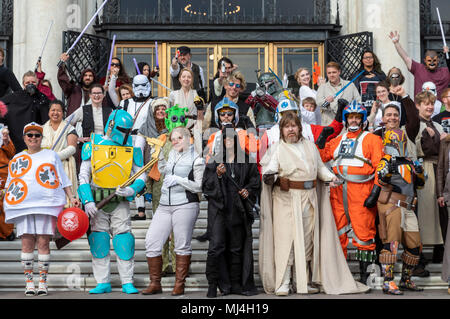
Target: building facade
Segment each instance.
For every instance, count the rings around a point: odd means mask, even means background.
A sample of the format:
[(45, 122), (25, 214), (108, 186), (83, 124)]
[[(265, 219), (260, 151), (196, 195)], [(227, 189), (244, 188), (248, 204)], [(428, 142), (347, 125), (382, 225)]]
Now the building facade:
[[(450, 41), (450, 2), (446, 0), (308, 0), (151, 0), (109, 0), (87, 33), (104, 43), (105, 47), (92, 44), (73, 50), (71, 62), (86, 60), (82, 63), (102, 63), (97, 68), (104, 76), (110, 41), (116, 35), (115, 56), (121, 58), (129, 75), (136, 75), (133, 59), (148, 62), (152, 67), (158, 62), (160, 69), (159, 81), (171, 87), (169, 64), (179, 45), (191, 46), (194, 62), (201, 65), (207, 78), (211, 81), (217, 71), (217, 61), (223, 56), (229, 57), (244, 74), (252, 90), (256, 81), (256, 71), (273, 71), (280, 77), (287, 76), (291, 81), (296, 70), (301, 66), (312, 70), (314, 63), (318, 63), (324, 75), (324, 65), (335, 57), (333, 50), (342, 52), (341, 63), (359, 66), (359, 54), (364, 47), (372, 48), (379, 58), (386, 73), (392, 66), (400, 67), (407, 78), (407, 91), (412, 93), (413, 81), (403, 62), (397, 54), (388, 36), (392, 29), (400, 32), (402, 45), (413, 59), (420, 60), (425, 49), (432, 48), (442, 52), (442, 39), (435, 8), (439, 7), (448, 41)], [(59, 56), (82, 29), (103, 1), (99, 0), (32, 0), (32, 6), (30, 0), (2, 0), (2, 23), (0, 31), (0, 45), (7, 48), (9, 59), (18, 78), (29, 69), (33, 69), (40, 52), (48, 27), (53, 19), (53, 26), (42, 59), (43, 68), (53, 85), (56, 96), (61, 96), (56, 77)], [(167, 95), (166, 90), (154, 84), (154, 94)], [(336, 48), (333, 39), (341, 46)], [(96, 55), (88, 54), (96, 49)], [(352, 72), (348, 69), (347, 79)], [(295, 88), (295, 81), (289, 82)]]

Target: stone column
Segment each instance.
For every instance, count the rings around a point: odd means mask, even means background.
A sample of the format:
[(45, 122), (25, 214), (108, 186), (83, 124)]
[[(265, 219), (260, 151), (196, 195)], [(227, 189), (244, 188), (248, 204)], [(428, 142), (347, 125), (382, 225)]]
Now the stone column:
[(414, 82), (412, 74), (408, 71), (406, 65), (397, 53), (393, 44), (388, 36), (389, 32), (395, 30), (400, 33), (400, 42), (410, 57), (419, 62), (421, 54), (420, 41), (420, 4), (418, 0), (331, 0), (332, 14), (335, 17), (337, 1), (339, 2), (339, 10), (340, 22), (342, 26), (341, 35), (367, 31), (372, 32), (374, 41), (374, 51), (381, 63), (383, 71), (387, 73), (390, 68), (395, 66), (400, 68), (406, 79), (404, 86), (407, 92), (412, 96), (413, 92)]

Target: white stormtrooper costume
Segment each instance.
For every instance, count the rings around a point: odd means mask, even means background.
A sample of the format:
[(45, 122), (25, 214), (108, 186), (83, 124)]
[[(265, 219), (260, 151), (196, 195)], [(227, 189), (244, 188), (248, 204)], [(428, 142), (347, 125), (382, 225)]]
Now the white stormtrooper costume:
[(433, 82), (429, 81), (422, 84), (422, 91), (430, 91), (436, 98), (436, 100), (434, 106), (434, 111), (432, 115), (432, 117), (433, 117), (441, 112), (442, 102), (438, 100), (436, 86)]
[[(145, 141), (142, 137), (137, 139), (137, 132), (146, 121), (149, 113), (151, 117), (151, 103), (154, 99), (150, 98), (151, 90), (151, 85), (149, 79), (143, 75), (136, 75), (133, 79), (132, 87), (135, 97), (121, 101), (118, 108), (127, 111), (135, 120), (131, 135), (133, 139), (133, 144), (137, 147), (141, 148), (142, 152), (144, 152)], [(135, 203), (138, 210), (145, 211), (145, 200), (143, 196), (135, 197)]]

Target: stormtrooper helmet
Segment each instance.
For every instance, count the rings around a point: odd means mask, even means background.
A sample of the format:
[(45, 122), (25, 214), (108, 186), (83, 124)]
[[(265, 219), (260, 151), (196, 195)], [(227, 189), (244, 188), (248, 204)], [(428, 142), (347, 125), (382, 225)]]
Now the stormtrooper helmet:
[(148, 78), (144, 75), (136, 75), (133, 79), (132, 88), (133, 86), (133, 91), (136, 97), (141, 98), (145, 98), (149, 96), (151, 92), (151, 86)]
[(422, 91), (430, 91), (435, 96), (437, 96), (437, 93), (436, 86), (433, 82), (429, 81), (424, 83), (423, 83), (422, 87)]

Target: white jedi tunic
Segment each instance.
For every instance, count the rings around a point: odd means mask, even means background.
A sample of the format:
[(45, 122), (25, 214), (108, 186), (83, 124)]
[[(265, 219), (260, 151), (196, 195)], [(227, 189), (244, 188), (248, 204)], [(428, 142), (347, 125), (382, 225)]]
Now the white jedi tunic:
[[(261, 213), (259, 257), (260, 274), (266, 293), (273, 293), (280, 287), (287, 265), (292, 245), (294, 247), (295, 272), (297, 287), (297, 293), (307, 293), (308, 276), (307, 267), (311, 261), (312, 282), (322, 286), (323, 290), (328, 294), (355, 293), (368, 291), (368, 287), (355, 282), (349, 269), (342, 251), (340, 247), (327, 190), (319, 182), (316, 188), (307, 190), (293, 189), (283, 193), (278, 186), (270, 187), (264, 184), (261, 199)], [(288, 178), (294, 181), (309, 181), (317, 179), (324, 181), (330, 181), (334, 175), (327, 169), (321, 160), (317, 149), (313, 142), (304, 139), (294, 144), (287, 144), (282, 141), (273, 145), (261, 160), (263, 174), (278, 173), (279, 176)]]

